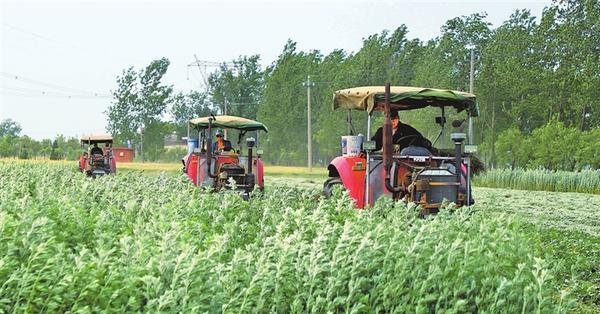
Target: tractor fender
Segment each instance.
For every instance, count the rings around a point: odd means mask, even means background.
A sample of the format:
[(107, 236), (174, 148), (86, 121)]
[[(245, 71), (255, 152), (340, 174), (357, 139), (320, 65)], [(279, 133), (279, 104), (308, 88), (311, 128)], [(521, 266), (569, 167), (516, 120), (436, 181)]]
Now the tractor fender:
[(350, 197), (355, 201), (357, 207), (362, 208), (364, 204), (364, 189), (366, 170), (366, 159), (356, 156), (338, 156), (332, 160), (328, 166), (329, 173), (329, 177), (339, 177), (344, 187), (348, 192)]

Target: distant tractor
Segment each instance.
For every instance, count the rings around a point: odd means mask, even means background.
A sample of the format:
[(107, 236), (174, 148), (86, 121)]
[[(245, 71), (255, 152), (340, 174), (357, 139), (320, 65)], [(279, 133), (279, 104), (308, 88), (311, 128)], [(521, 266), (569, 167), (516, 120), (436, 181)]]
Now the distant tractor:
[[(198, 186), (212, 187), (213, 191), (217, 192), (227, 186), (234, 185), (244, 198), (248, 198), (256, 186), (261, 192), (264, 188), (264, 170), (261, 158), (262, 151), (257, 149), (259, 131), (268, 132), (267, 126), (259, 122), (239, 117), (224, 115), (192, 119), (188, 123), (188, 141), (199, 144), (196, 146), (192, 145), (188, 154), (182, 159), (183, 167), (183, 172), (187, 174), (194, 184)], [(232, 145), (230, 141), (221, 136), (217, 142), (213, 142), (213, 135), (224, 136), (223, 132), (217, 129), (223, 129), (238, 132), (237, 146)], [(191, 139), (190, 131), (197, 131), (198, 137), (197, 142)], [(247, 137), (244, 142), (242, 140), (250, 132), (256, 132), (254, 137)], [(244, 143), (248, 152), (243, 152)]]
[(89, 176), (94, 177), (110, 174), (116, 174), (116, 162), (114, 157), (112, 145), (113, 145), (113, 138), (109, 135), (90, 135), (88, 136), (81, 137), (80, 141), (83, 153), (80, 155), (79, 164), (79, 170)]
[[(358, 208), (373, 206), (376, 200), (382, 197), (389, 197), (395, 200), (403, 200), (421, 205), (423, 215), (437, 212), (444, 201), (453, 202), (458, 206), (473, 204), (470, 186), (473, 161), (472, 153), (476, 151), (476, 145), (464, 145), (467, 135), (461, 132), (452, 133), (450, 137), (454, 145), (454, 149), (439, 149), (435, 147), (438, 140), (446, 137), (446, 110), (452, 108), (458, 113), (464, 113), (466, 117), (452, 122), (453, 127), (460, 128), (464, 121), (469, 121), (469, 131), (471, 131), (471, 118), (478, 116), (478, 107), (474, 95), (463, 92), (437, 89), (399, 86), (395, 87), (384, 86), (359, 87), (335, 91), (333, 101), (333, 109), (348, 109), (348, 120), (351, 124), (351, 110), (367, 111), (367, 139), (371, 139), (371, 126), (374, 113), (383, 111), (384, 118), (381, 141), (376, 151), (377, 142), (368, 140), (363, 142), (361, 137), (351, 135), (343, 137), (343, 154), (333, 159), (328, 166), (329, 178), (324, 184), (324, 195), (330, 196), (333, 188), (338, 185), (346, 189)], [(435, 117), (435, 123), (439, 125), (439, 133), (433, 143), (426, 138), (413, 135), (397, 138), (393, 138), (391, 114), (399, 111), (420, 109), (427, 107), (440, 108), (440, 115)], [(411, 145), (416, 139), (429, 149), (416, 148)], [(391, 141), (408, 144), (408, 150)], [(431, 126), (436, 127), (432, 120)]]

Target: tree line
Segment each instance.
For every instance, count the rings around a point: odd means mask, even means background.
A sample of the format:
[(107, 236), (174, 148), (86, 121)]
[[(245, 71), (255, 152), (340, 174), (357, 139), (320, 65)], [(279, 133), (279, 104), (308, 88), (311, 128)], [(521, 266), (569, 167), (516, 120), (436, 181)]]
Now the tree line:
[[(243, 56), (222, 65), (209, 76), (207, 90), (180, 92), (161, 81), (169, 66), (169, 59), (155, 60), (143, 69), (127, 68), (117, 79), (117, 87), (113, 92), (114, 100), (107, 111), (108, 129), (120, 143), (143, 144), (147, 160), (159, 160), (164, 154), (164, 137), (169, 134), (186, 135), (188, 119), (201, 116), (226, 113), (259, 120), (269, 126), (269, 134), (260, 137), (266, 163), (285, 165), (305, 165), (307, 160), (307, 101), (306, 80), (311, 77), (313, 162), (324, 165), (340, 153), (340, 136), (347, 133), (347, 112), (331, 110), (333, 91), (352, 87), (384, 84), (417, 86), (469, 91), (470, 55), (474, 52), (474, 89), (480, 108), (480, 116), (474, 120), (474, 140), (479, 146), (479, 156), (489, 167), (549, 167), (561, 169), (599, 168), (600, 142), (597, 135), (600, 123), (600, 5), (598, 0), (555, 0), (537, 19), (527, 10), (517, 10), (498, 27), (493, 28), (485, 13), (476, 13), (451, 19), (441, 26), (439, 35), (431, 40), (410, 39), (405, 25), (365, 37), (358, 52), (350, 52), (340, 49), (324, 54), (318, 50), (300, 51), (293, 40), (288, 40), (275, 61), (263, 67), (259, 55)], [(433, 109), (401, 113), (401, 120), (412, 125), (431, 139), (437, 134), (439, 128), (434, 121), (439, 112)], [(356, 133), (366, 133), (366, 116), (364, 112), (352, 112), (352, 127)], [(373, 126), (373, 132), (381, 120), (377, 118)]]
[[(386, 31), (366, 37), (358, 51), (350, 52), (339, 49), (325, 55), (318, 50), (300, 51), (293, 40), (289, 40), (276, 60), (262, 70), (259, 56), (242, 56), (233, 61), (233, 67), (223, 65), (208, 78), (208, 90), (162, 98), (171, 100), (172, 129), (183, 135), (187, 119), (209, 113), (222, 113), (227, 103), (228, 114), (256, 119), (268, 125), (270, 132), (262, 141), (266, 162), (285, 165), (304, 165), (307, 159), (307, 92), (303, 85), (310, 74), (313, 81), (312, 94), (313, 161), (323, 165), (339, 153), (339, 138), (347, 132), (347, 112), (335, 112), (330, 108), (333, 91), (350, 87), (385, 84), (432, 87), (469, 91), (470, 51), (475, 52), (474, 85), (480, 108), (480, 117), (474, 120), (475, 142), (479, 144), (480, 156), (488, 166), (514, 167), (545, 166), (557, 168), (571, 168), (598, 167), (598, 163), (592, 160), (600, 142), (593, 134), (600, 126), (600, 23), (600, 6), (597, 0), (571, 1), (555, 1), (537, 19), (527, 10), (517, 10), (498, 27), (492, 28), (485, 13), (477, 13), (448, 20), (441, 28), (439, 37), (426, 41), (408, 38), (408, 28), (402, 24), (393, 31)], [(435, 110), (402, 113), (402, 118), (430, 137), (437, 135), (438, 126), (434, 122)], [(356, 133), (366, 133), (365, 113), (355, 112), (352, 121)], [(567, 130), (579, 141), (569, 140), (559, 133), (536, 140), (536, 133), (551, 133), (559, 129)], [(547, 158), (563, 158), (567, 151), (584, 159), (575, 162), (546, 162)], [(160, 110), (150, 118), (145, 118), (148, 126), (160, 124)], [(153, 70), (153, 65), (137, 74), (140, 83)], [(117, 100), (129, 97), (129, 87), (115, 94)], [(137, 88), (138, 94), (134, 99), (144, 99), (144, 88)], [(148, 98), (143, 104), (154, 106), (154, 99)], [(123, 101), (117, 101), (110, 111), (119, 108)], [(526, 145), (517, 155), (515, 145)], [(120, 79), (131, 76), (127, 70)], [(114, 127), (110, 131), (119, 133), (120, 128)], [(161, 91), (167, 94), (168, 87)]]

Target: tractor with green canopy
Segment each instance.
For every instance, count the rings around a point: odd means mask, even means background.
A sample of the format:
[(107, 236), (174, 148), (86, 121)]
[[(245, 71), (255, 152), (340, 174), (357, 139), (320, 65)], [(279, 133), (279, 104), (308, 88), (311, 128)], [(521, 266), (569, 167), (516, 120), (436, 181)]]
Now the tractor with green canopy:
[[(240, 117), (224, 115), (212, 116), (191, 119), (188, 124), (188, 154), (182, 159), (183, 167), (183, 172), (187, 174), (194, 184), (198, 186), (212, 187), (215, 192), (229, 185), (235, 186), (240, 191), (246, 199), (256, 187), (260, 190), (264, 190), (264, 167), (261, 159), (262, 151), (258, 149), (260, 132), (269, 132), (264, 124), (253, 120)], [(237, 132), (237, 140), (234, 146), (227, 137), (228, 133), (234, 138)], [(217, 137), (217, 142), (214, 141), (213, 136)], [(244, 145), (248, 152), (244, 153)]]
[[(478, 116), (479, 112), (475, 96), (464, 92), (440, 89), (402, 86), (369, 86), (352, 88), (336, 91), (333, 96), (333, 110), (348, 110), (348, 135), (342, 136), (342, 156), (335, 157), (328, 166), (329, 177), (324, 184), (324, 195), (330, 196), (334, 187), (339, 184), (346, 190), (359, 208), (370, 207), (381, 197), (389, 197), (395, 200), (403, 200), (420, 204), (424, 215), (437, 212), (444, 201), (453, 202), (458, 206), (473, 204), (470, 186), (476, 145), (472, 145), (472, 135), (466, 145), (467, 134), (462, 131), (464, 122), (468, 123), (468, 134), (472, 134), (472, 118)], [(431, 108), (440, 113), (428, 124), (432, 130), (439, 131), (435, 139), (430, 140), (419, 134), (396, 138), (392, 130), (392, 114), (397, 120), (398, 112)], [(366, 142), (361, 135), (353, 134), (351, 123), (351, 111), (366, 111)], [(446, 115), (452, 109), (463, 118), (452, 121), (451, 126), (456, 129), (449, 134), (455, 149), (443, 149), (439, 147), (440, 141), (448, 135)], [(378, 142), (372, 140), (371, 128), (374, 114), (383, 112), (383, 124), (374, 138), (378, 138)], [(412, 144), (416, 141), (423, 144)]]

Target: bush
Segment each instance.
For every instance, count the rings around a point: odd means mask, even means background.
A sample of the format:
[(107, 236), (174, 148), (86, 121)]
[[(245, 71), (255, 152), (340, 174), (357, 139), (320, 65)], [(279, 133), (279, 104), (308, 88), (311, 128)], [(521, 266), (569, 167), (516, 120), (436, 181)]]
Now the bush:
[(600, 136), (600, 129), (583, 132), (574, 128), (565, 127), (563, 123), (556, 121), (551, 121), (545, 126), (535, 129), (531, 135), (522, 134), (517, 128), (510, 128), (500, 133), (495, 144), (498, 164), (499, 168), (539, 168), (570, 171), (586, 169), (600, 169), (600, 144), (598, 140)]

